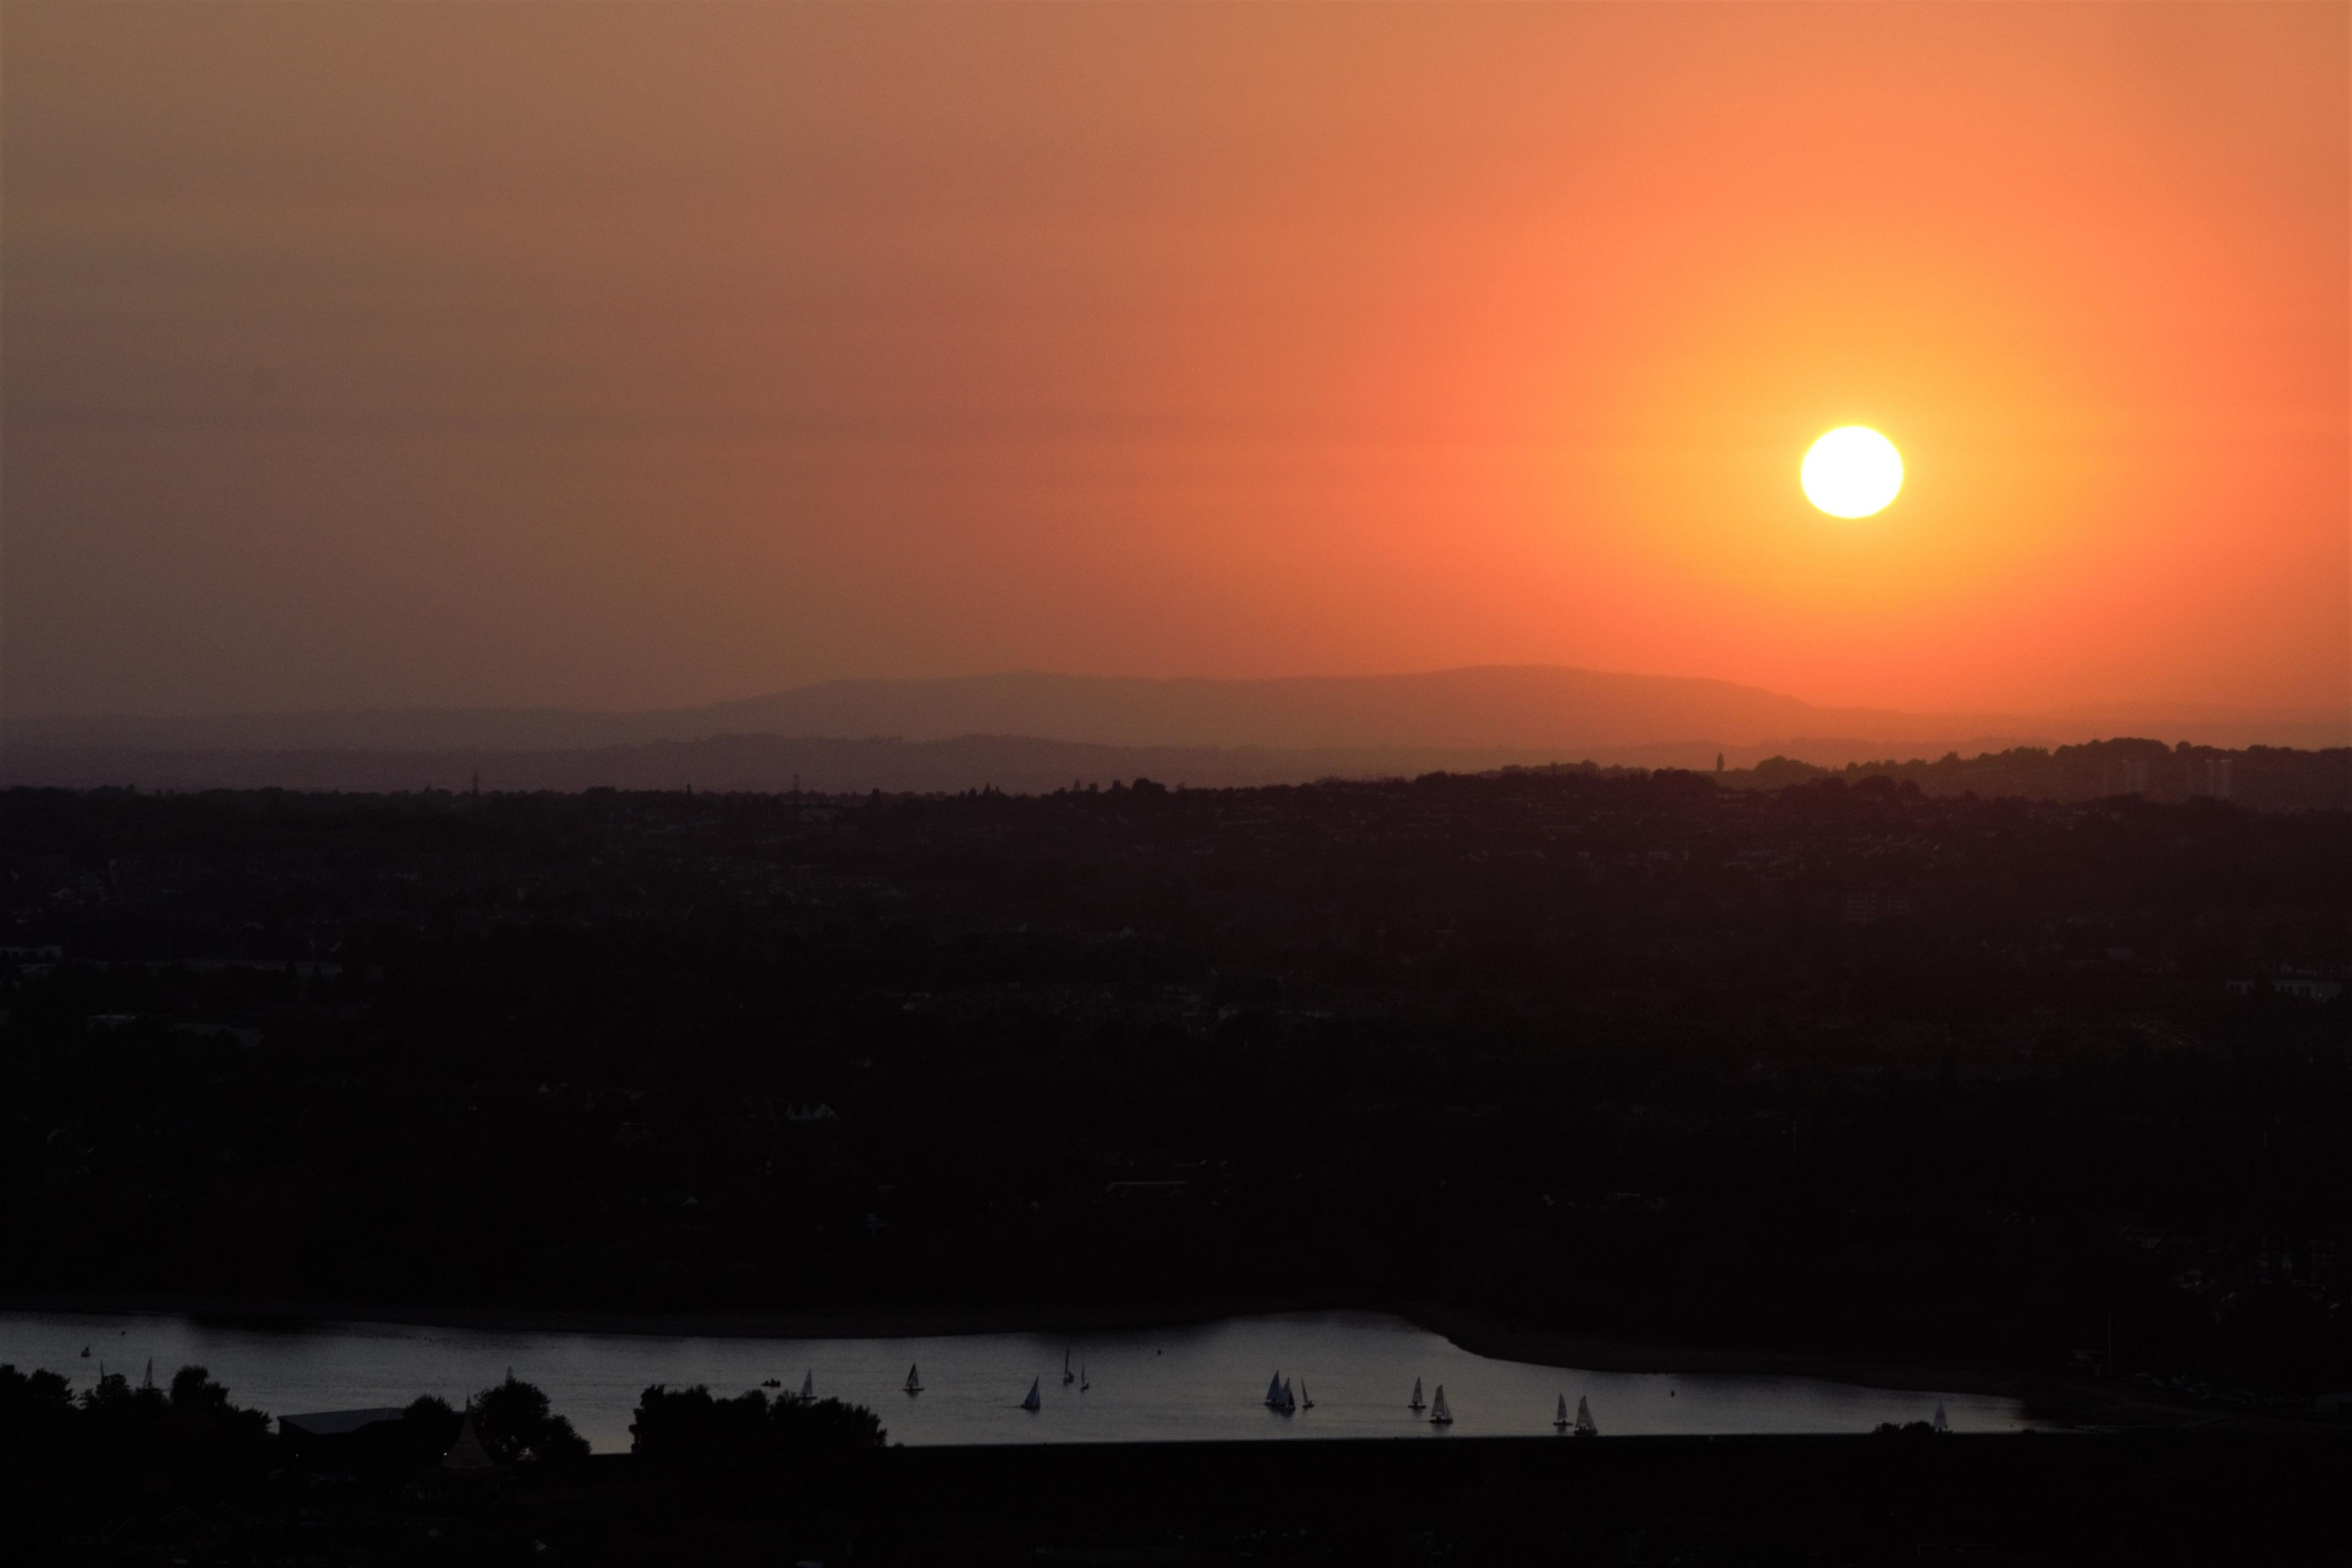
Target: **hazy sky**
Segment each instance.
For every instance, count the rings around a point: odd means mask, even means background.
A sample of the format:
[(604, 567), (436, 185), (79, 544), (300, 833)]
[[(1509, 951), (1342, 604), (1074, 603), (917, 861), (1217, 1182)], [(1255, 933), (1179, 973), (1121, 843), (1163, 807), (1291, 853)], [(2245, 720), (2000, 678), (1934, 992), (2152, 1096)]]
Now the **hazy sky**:
[[(47, 5), (8, 0), (0, 15), (5, 96), (5, 645), (7, 706), (17, 712), (547, 702), (600, 708), (709, 700), (833, 675), (958, 673), (1014, 667), (1140, 674), (1300, 674), (1531, 660), (1744, 679), (1823, 702), (2012, 708), (2121, 698), (2340, 706), (2347, 697), (2347, 6), (2330, 5)], [(1812, 511), (1795, 478), (1813, 436), (1857, 421), (1895, 439), (1910, 477), (1893, 509), (1856, 523)]]

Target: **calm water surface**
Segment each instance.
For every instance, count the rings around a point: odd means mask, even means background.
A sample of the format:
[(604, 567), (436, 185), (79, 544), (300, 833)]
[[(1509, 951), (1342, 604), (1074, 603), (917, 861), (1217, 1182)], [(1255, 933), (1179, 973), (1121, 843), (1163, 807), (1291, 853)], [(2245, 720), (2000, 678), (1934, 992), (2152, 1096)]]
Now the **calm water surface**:
[[(104, 1369), (139, 1379), (152, 1357), (159, 1383), (184, 1363), (205, 1364), (239, 1403), (279, 1414), (405, 1404), (426, 1392), (457, 1402), (512, 1372), (541, 1387), (598, 1451), (626, 1451), (632, 1407), (648, 1384), (704, 1384), (730, 1395), (776, 1378), (793, 1390), (811, 1373), (818, 1394), (862, 1403), (879, 1412), (892, 1441), (914, 1445), (1312, 1437), (1422, 1437), (1549, 1434), (1557, 1396), (1587, 1397), (1602, 1435), (1854, 1432), (1928, 1416), (1940, 1398), (1955, 1430), (2013, 1430), (2026, 1424), (2016, 1402), (1990, 1396), (1880, 1390), (1811, 1378), (1588, 1372), (1480, 1357), (1391, 1314), (1340, 1312), (1248, 1317), (1177, 1328), (1061, 1336), (1015, 1334), (812, 1340), (503, 1331), (357, 1322), (264, 1328), (171, 1316), (0, 1313), (0, 1362), (60, 1372), (83, 1387)], [(1441, 1433), (1405, 1407), (1415, 1378), (1444, 1390), (1456, 1421)], [(1315, 1407), (1285, 1418), (1261, 1404), (1269, 1379), (1277, 1370), (1304, 1386)], [(1034, 1415), (1016, 1407), (1034, 1377), (1042, 1378), (1043, 1408)], [(1092, 1384), (1087, 1391), (1061, 1383), (1065, 1352)], [(926, 1392), (911, 1397), (900, 1391), (910, 1364), (919, 1363)]]

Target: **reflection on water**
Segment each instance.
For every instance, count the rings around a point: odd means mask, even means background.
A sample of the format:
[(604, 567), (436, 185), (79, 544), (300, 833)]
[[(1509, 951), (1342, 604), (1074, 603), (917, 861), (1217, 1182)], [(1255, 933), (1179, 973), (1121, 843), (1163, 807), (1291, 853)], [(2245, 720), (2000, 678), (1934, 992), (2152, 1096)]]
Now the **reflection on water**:
[[(648, 1384), (705, 1384), (730, 1395), (775, 1379), (793, 1391), (812, 1376), (816, 1392), (878, 1410), (893, 1441), (919, 1445), (1261, 1438), (1550, 1435), (1558, 1399), (1587, 1397), (1601, 1434), (1835, 1433), (1927, 1418), (1940, 1398), (1955, 1430), (2011, 1430), (2024, 1424), (2016, 1402), (1984, 1395), (1891, 1392), (1806, 1378), (1583, 1372), (1481, 1357), (1390, 1314), (1344, 1312), (1249, 1317), (1184, 1327), (1061, 1336), (1011, 1334), (816, 1340), (514, 1332), (341, 1321), (278, 1331), (176, 1317), (0, 1312), (0, 1362), (61, 1372), (82, 1387), (104, 1368), (139, 1377), (152, 1357), (159, 1383), (184, 1363), (204, 1363), (238, 1402), (278, 1413), (401, 1405), (429, 1392), (454, 1402), (512, 1372), (541, 1387), (599, 1451), (626, 1451), (631, 1410)], [(1406, 1407), (1416, 1377), (1432, 1395), (1442, 1384), (1454, 1421), (1441, 1432)], [(1265, 1407), (1268, 1380), (1279, 1371), (1314, 1404), (1287, 1416)], [(1018, 1407), (1034, 1379), (1043, 1380), (1038, 1411)], [(901, 1386), (918, 1363), (925, 1391), (910, 1397)], [(1063, 1382), (1064, 1355), (1090, 1386)]]

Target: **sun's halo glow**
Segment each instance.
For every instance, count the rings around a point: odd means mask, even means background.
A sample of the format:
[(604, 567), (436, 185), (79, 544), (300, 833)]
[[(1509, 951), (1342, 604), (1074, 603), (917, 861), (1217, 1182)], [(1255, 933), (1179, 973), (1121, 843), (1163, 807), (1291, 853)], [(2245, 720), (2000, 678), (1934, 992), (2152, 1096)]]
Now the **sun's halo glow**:
[(1814, 442), (1803, 459), (1801, 473), (1801, 489), (1815, 507), (1830, 515), (1850, 519), (1867, 517), (1883, 510), (1893, 500), (1903, 484), (1904, 469), (1900, 456), (1888, 439), (1867, 426), (1849, 426), (1831, 430)]

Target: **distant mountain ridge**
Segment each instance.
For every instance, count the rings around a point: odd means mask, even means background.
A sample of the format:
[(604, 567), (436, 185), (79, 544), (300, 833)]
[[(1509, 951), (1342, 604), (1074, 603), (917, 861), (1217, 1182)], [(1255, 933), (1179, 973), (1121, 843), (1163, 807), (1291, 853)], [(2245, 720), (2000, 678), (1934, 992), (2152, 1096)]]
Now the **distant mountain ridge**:
[(520, 752), (588, 749), (740, 735), (935, 741), (982, 735), (1127, 747), (1379, 748), (1535, 751), (1563, 757), (1704, 742), (1735, 748), (1820, 736), (1901, 748), (1993, 737), (2058, 743), (2126, 731), (2148, 734), (2191, 726), (2210, 743), (2338, 744), (2346, 738), (2341, 716), (2178, 709), (2035, 714), (1940, 714), (1827, 708), (1736, 682), (1536, 666), (1486, 666), (1408, 674), (1253, 679), (1150, 679), (1013, 672), (957, 678), (835, 680), (701, 707), (607, 712), (542, 708), (236, 714), (193, 718), (61, 717), (11, 720), (2, 738), (12, 747), (44, 749)]
[(2061, 744), (2128, 734), (2221, 744), (2343, 745), (2347, 724), (2320, 717), (2186, 710), (2012, 715), (1922, 714), (1823, 707), (1738, 683), (1544, 667), (1478, 667), (1419, 674), (1247, 680), (1128, 679), (1015, 672), (952, 679), (835, 680), (706, 707), (604, 713), (549, 709), (251, 714), (203, 718), (56, 718), (12, 721), (0, 734), (0, 783), (183, 788), (272, 786), (338, 790), (464, 788), (477, 773), (491, 788), (787, 788), (797, 776), (814, 790), (940, 791), (988, 785), (1024, 792), (1142, 774), (1172, 783), (1236, 785), (1575, 763), (1708, 768), (1721, 752), (1735, 768), (1777, 754), (1827, 766)]
[(947, 793), (990, 786), (1013, 794), (1041, 794), (1076, 784), (1107, 784), (1140, 778), (1194, 787), (1243, 787), (1444, 772), (1472, 773), (1551, 762), (1549, 754), (1512, 751), (1373, 748), (1131, 747), (984, 735), (930, 741), (730, 735), (693, 741), (521, 752), (440, 749), (387, 751), (74, 748), (0, 748), (0, 784), (78, 788), (108, 785), (171, 790), (266, 788), (349, 792), (462, 791), (477, 781), (487, 791), (620, 789), (777, 793), (798, 785), (814, 794)]

